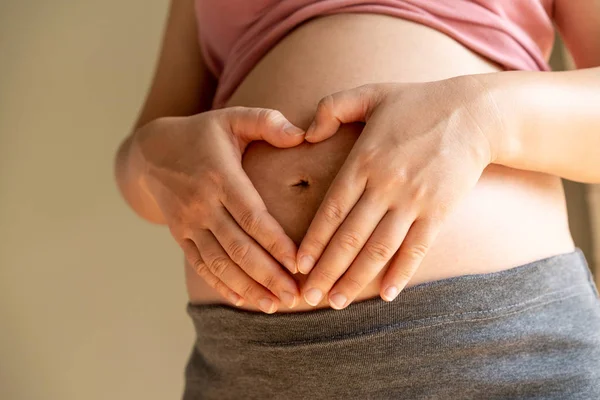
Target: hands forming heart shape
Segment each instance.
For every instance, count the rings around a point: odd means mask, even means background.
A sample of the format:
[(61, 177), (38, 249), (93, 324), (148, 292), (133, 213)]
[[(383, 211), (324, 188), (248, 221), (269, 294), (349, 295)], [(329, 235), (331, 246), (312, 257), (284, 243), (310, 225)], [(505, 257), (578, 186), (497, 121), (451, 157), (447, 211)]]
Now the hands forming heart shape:
[[(237, 306), (248, 302), (269, 313), (275, 312), (281, 300), (290, 308), (296, 305), (300, 294), (295, 281), (280, 265), (291, 271), (309, 275), (301, 291), (308, 304), (317, 305), (327, 294), (331, 307), (343, 309), (387, 266), (380, 290), (383, 299), (391, 302), (412, 278), (449, 214), (475, 185), (485, 167), (494, 160), (493, 135), (497, 135), (502, 123), (482, 88), (470, 77), (458, 77), (442, 81), (404, 84), (394, 83), (371, 84), (329, 95), (319, 102), (312, 125), (305, 132), (291, 124), (280, 112), (274, 110), (234, 107), (206, 112), (190, 117), (161, 118), (141, 129), (136, 148), (142, 154), (147, 166), (144, 183), (163, 213), (171, 231), (190, 263), (207, 283)], [(297, 251), (295, 245), (269, 213), (241, 166), (242, 153), (252, 140), (264, 140), (276, 147), (293, 147), (305, 141), (316, 143), (334, 135), (342, 123), (365, 122), (365, 127), (330, 187)]]

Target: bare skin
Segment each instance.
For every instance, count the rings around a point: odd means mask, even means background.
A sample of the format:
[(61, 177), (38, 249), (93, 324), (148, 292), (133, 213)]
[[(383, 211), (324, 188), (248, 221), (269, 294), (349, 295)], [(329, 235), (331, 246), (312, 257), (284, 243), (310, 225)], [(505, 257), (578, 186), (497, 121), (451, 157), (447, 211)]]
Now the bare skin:
[[(460, 75), (498, 72), (499, 68), (438, 32), (414, 23), (378, 15), (335, 15), (306, 23), (275, 46), (247, 77), (227, 105), (277, 109), (298, 127), (307, 129), (314, 116), (319, 100), (330, 94), (374, 82), (414, 82), (437, 81)], [(563, 170), (544, 170), (526, 171), (496, 164), (485, 167), (473, 188), (464, 195), (444, 221), (432, 244), (404, 287), (452, 276), (499, 271), (541, 258), (570, 251), (573, 245), (568, 228), (564, 198), (559, 178)], [(300, 245), (331, 183), (342, 168), (362, 130), (363, 124), (344, 124), (329, 139), (316, 143), (304, 142), (294, 147), (281, 149), (264, 142), (253, 142), (244, 150), (242, 166), (269, 213), (296, 245)], [(161, 84), (155, 83), (134, 134), (123, 146), (117, 164), (117, 177), (128, 201), (144, 217), (159, 223), (167, 223), (163, 212), (153, 199), (156, 195), (136, 188), (136, 162), (130, 154), (127, 143), (136, 143), (145, 123), (162, 116), (179, 115), (184, 116), (203, 111), (204, 100), (196, 98), (190, 90), (182, 87), (178, 98), (158, 102)], [(186, 266), (188, 292), (192, 303), (231, 303), (223, 290), (196, 273), (189, 256)], [(381, 295), (386, 263), (377, 275), (354, 296), (353, 302)], [(562, 12), (562, 23), (574, 36), (566, 35), (568, 42), (577, 43), (576, 36), (581, 34), (582, 24), (573, 29), (573, 21)], [(277, 311), (284, 312), (314, 309), (302, 299), (292, 310), (274, 298)], [(194, 74), (190, 86), (197, 89), (211, 88), (210, 77)], [(176, 67), (165, 61), (154, 82), (161, 82)], [(574, 50), (574, 55), (582, 54), (579, 62), (588, 66), (598, 65), (590, 53)], [(244, 309), (259, 310), (258, 298), (254, 297), (238, 305)], [(570, 171), (571, 178), (585, 180), (582, 174), (590, 169), (588, 165), (580, 171)], [(293, 277), (302, 289), (308, 277), (296, 273)], [(316, 306), (331, 307), (326, 295)]]
[[(368, 80), (414, 82), (442, 79), (460, 74), (492, 72), (500, 69), (440, 33), (417, 24), (379, 15), (338, 15), (310, 22), (293, 33), (270, 52), (240, 86), (228, 104), (280, 109), (292, 122), (306, 129), (312, 120), (318, 101), (328, 94), (362, 85)], [(493, 165), (445, 223), (442, 231), (406, 287), (421, 283), (459, 275), (499, 271), (544, 257), (573, 250), (573, 244), (567, 227), (567, 216), (562, 188), (558, 178), (542, 174), (515, 170)], [(301, 243), (329, 187), (361, 134), (362, 125), (344, 125), (326, 141), (313, 144), (306, 143), (282, 151), (262, 142), (253, 142), (245, 152), (243, 166), (271, 213), (296, 243)], [(355, 296), (354, 301), (378, 297), (386, 267), (382, 267), (380, 272)], [(188, 273), (188, 288), (192, 301), (197, 303), (218, 301), (215, 297), (205, 297), (206, 291), (200, 280)], [(295, 274), (301, 288), (308, 279), (316, 287), (315, 276)], [(413, 36), (432, 44), (430, 52), (424, 50), (418, 41), (401, 39)], [(309, 310), (315, 308), (303, 300), (293, 311)], [(331, 307), (328, 297), (324, 297), (315, 307)], [(441, 61), (451, 58), (457, 61), (450, 67)], [(308, 46), (320, 37), (320, 47)], [(343, 50), (343, 43), (353, 43), (350, 49)], [(372, 42), (380, 43), (381, 48), (373, 48)], [(352, 54), (364, 54), (358, 61)], [(297, 186), (303, 179), (309, 186)], [(311, 64), (329, 66), (311, 68)]]

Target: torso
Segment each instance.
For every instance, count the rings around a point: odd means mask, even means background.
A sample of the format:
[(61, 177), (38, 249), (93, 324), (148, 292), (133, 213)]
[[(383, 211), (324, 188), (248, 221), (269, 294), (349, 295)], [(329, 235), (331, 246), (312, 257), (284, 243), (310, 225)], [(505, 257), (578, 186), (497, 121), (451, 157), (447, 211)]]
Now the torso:
[[(339, 14), (309, 21), (291, 33), (268, 53), (243, 81), (226, 106), (242, 105), (277, 109), (297, 125), (306, 128), (310, 122), (318, 101), (327, 94), (368, 83), (390, 81), (413, 82), (437, 80), (459, 75), (500, 71), (499, 67), (475, 54), (450, 38), (428, 27), (388, 16), (367, 14)], [(425, 282), (463, 275), (493, 272), (515, 267), (542, 258), (571, 251), (575, 248), (569, 230), (563, 189), (559, 177), (491, 165), (484, 172), (477, 186), (452, 215), (407, 287)], [(253, 142), (244, 154), (243, 167), (263, 199), (269, 211), (296, 243), (300, 243), (326, 191), (360, 133), (361, 124), (343, 125), (332, 138), (317, 144), (306, 143), (290, 149), (277, 149), (263, 142)], [(211, 288), (186, 265), (186, 278), (190, 301), (197, 304), (212, 303), (230, 304)], [(379, 296), (381, 274), (359, 296), (355, 301)], [(278, 312), (300, 311), (315, 309), (303, 302), (290, 311), (282, 303)], [(309, 187), (293, 186), (301, 180), (309, 181)], [(307, 279), (298, 273), (295, 277), (300, 284)], [(318, 307), (329, 307), (326, 297)], [(251, 305), (242, 305), (244, 309), (257, 310)]]

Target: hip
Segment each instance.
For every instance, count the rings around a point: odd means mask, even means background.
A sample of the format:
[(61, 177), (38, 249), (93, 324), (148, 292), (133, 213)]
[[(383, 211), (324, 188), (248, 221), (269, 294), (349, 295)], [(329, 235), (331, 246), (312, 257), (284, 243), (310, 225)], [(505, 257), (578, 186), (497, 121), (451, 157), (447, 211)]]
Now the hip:
[(494, 398), (587, 399), (600, 397), (600, 298), (582, 253), (577, 250), (499, 272), (455, 277), (422, 284), (406, 289), (392, 302), (375, 299), (354, 303), (343, 310), (323, 309), (300, 313), (265, 314), (224, 305), (188, 305), (188, 312), (196, 328), (197, 338), (186, 369), (186, 398), (236, 398), (243, 394), (245, 398), (416, 398)]

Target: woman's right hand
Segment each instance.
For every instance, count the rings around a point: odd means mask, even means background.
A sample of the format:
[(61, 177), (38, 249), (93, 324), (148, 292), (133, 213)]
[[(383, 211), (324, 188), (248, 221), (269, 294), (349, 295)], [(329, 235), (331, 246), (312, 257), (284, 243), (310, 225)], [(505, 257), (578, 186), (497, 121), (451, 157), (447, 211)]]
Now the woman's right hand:
[(304, 142), (304, 131), (294, 126), (279, 111), (256, 108), (232, 107), (202, 113), (188, 117), (166, 117), (157, 119), (138, 130), (134, 136), (132, 149), (139, 152), (145, 165), (142, 186), (155, 201), (174, 237), (183, 250), (187, 260), (207, 283), (235, 305), (240, 306), (245, 300), (268, 313), (276, 312), (280, 299), (289, 307), (294, 307), (300, 298), (297, 283), (279, 264), (283, 264), (291, 273), (296, 273), (295, 259), (297, 248), (275, 219), (269, 214), (264, 203), (240, 164), (244, 150), (251, 141), (262, 140), (281, 148), (292, 147)]

